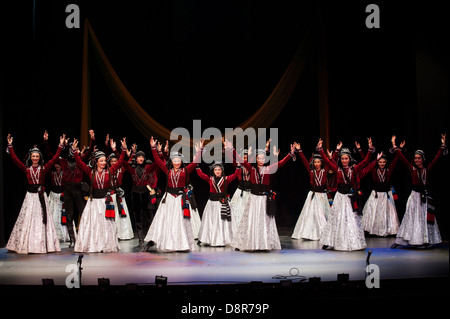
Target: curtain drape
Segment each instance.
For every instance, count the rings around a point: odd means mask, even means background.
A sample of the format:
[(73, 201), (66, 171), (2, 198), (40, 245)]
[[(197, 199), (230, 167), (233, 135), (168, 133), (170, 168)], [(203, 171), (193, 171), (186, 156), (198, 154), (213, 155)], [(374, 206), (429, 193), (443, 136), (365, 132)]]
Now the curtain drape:
[[(102, 48), (98, 39), (88, 19), (85, 19), (84, 28), (84, 39), (82, 71), (82, 104), (81, 145), (88, 145), (88, 127), (90, 126), (89, 75), (88, 47), (92, 47), (96, 56), (102, 73), (107, 84), (123, 112), (143, 135), (147, 138), (153, 136), (161, 141), (169, 139), (171, 130), (163, 126), (149, 114), (135, 99), (128, 90), (115, 71)], [(291, 61), (278, 83), (262, 106), (253, 114), (238, 126), (244, 130), (249, 127), (258, 128), (268, 128), (281, 112), (292, 94), (297, 84), (299, 78), (305, 66), (310, 49), (310, 37), (308, 32), (296, 51)], [(189, 139), (191, 146), (193, 143), (192, 139)]]

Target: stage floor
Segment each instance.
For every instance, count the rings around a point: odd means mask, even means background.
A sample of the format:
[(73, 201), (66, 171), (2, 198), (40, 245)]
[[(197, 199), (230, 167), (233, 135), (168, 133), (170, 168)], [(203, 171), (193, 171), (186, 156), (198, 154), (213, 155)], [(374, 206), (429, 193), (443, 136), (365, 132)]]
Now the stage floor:
[[(433, 249), (408, 249), (404, 248), (390, 249), (391, 244), (395, 241), (395, 237), (382, 238), (366, 237), (368, 248), (362, 251), (344, 252), (329, 250), (323, 250), (317, 241), (294, 240), (290, 238), (291, 229), (279, 229), (282, 249), (269, 252), (245, 252), (235, 251), (230, 247), (198, 247), (198, 251), (188, 252), (162, 253), (154, 251), (148, 252), (137, 252), (137, 240), (120, 241), (121, 251), (117, 253), (102, 253), (84, 254), (82, 261), (82, 285), (98, 285), (98, 278), (109, 278), (111, 285), (123, 285), (131, 283), (144, 285), (154, 284), (156, 276), (162, 275), (168, 278), (168, 285), (190, 284), (247, 283), (254, 281), (261, 281), (265, 283), (278, 282), (282, 279), (290, 279), (294, 281), (307, 280), (312, 277), (320, 277), (322, 281), (337, 281), (337, 274), (349, 273), (349, 280), (364, 280), (367, 254), (371, 250), (370, 263), (379, 266), (381, 279), (448, 277), (449, 269), (449, 251), (447, 242)], [(55, 285), (64, 285), (72, 267), (77, 264), (78, 254), (69, 249), (66, 244), (62, 244), (62, 251), (57, 253), (21, 255), (9, 252), (4, 248), (0, 249), (0, 285), (42, 285), (42, 278), (49, 278), (54, 280)]]

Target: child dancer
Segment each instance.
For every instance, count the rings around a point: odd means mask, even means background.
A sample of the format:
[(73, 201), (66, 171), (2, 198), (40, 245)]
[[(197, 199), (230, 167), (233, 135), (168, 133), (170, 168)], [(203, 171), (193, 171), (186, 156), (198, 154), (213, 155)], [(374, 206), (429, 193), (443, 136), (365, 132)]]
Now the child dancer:
[(391, 188), (390, 180), (394, 169), (398, 160), (397, 154), (390, 165), (387, 165), (387, 157), (383, 154), (377, 161), (364, 168), (361, 177), (362, 177), (369, 173), (372, 173), (374, 188), (364, 206), (362, 221), (364, 230), (373, 235), (386, 237), (385, 236), (397, 234), (399, 227), (399, 221), (395, 205), (394, 198)]
[(369, 140), (369, 151), (363, 161), (357, 165), (353, 165), (353, 160), (350, 152), (346, 147), (340, 150), (339, 156), (336, 164), (327, 158), (322, 148), (322, 140), (320, 139), (317, 145), (317, 149), (325, 163), (335, 172), (337, 179), (337, 190), (327, 222), (320, 239), (320, 244), (322, 244), (324, 249), (329, 248), (345, 251), (360, 250), (366, 248), (366, 243), (360, 217), (354, 210), (353, 202), (355, 196), (354, 191), (358, 181), (357, 174), (367, 165), (371, 155), (374, 151), (370, 137)]
[(432, 162), (425, 166), (425, 153), (421, 150), (416, 150), (412, 164), (407, 160), (400, 150), (396, 148), (395, 139), (395, 135), (392, 139), (393, 148), (398, 156), (410, 173), (412, 181), (412, 190), (406, 205), (406, 210), (399, 229), (395, 243), (390, 247), (395, 248), (399, 245), (413, 245), (419, 247), (428, 247), (442, 242), (439, 229), (434, 213), (434, 203), (429, 191), (430, 181), (430, 174), (440, 157), (448, 152), (446, 145), (446, 134), (441, 134), (441, 146), (436, 156)]
[(330, 209), (327, 193), (327, 173), (329, 168), (325, 166), (322, 157), (318, 154), (314, 154), (311, 160), (308, 162), (298, 143), (294, 143), (296, 149), (305, 167), (309, 173), (310, 178), (311, 190), (308, 194), (306, 200), (291, 236), (292, 238), (297, 239), (319, 240), (322, 232), (326, 224)]
[(227, 187), (230, 182), (237, 178), (240, 173), (238, 168), (232, 175), (224, 176), (224, 167), (222, 163), (216, 163), (210, 166), (210, 176), (203, 173), (198, 166), (196, 170), (199, 177), (210, 184), (210, 195), (203, 212), (201, 227), (200, 227), (198, 244), (205, 243), (203, 244), (214, 246), (224, 246), (231, 243), (232, 235), (232, 227), (233, 209), (229, 201), (227, 194)]
[(145, 249), (146, 250), (155, 245), (158, 250), (169, 251), (184, 251), (195, 250), (195, 241), (190, 219), (191, 215), (191, 211), (189, 203), (189, 176), (195, 169), (202, 152), (204, 140), (201, 140), (200, 147), (194, 157), (194, 159), (189, 165), (185, 165), (183, 155), (176, 152), (172, 152), (169, 159), (166, 163), (160, 159), (157, 153), (157, 141), (151, 137), (150, 144), (155, 162), (159, 167), (167, 176), (166, 191), (162, 199), (149, 230), (144, 240), (149, 242)]
[(8, 151), (13, 161), (26, 176), (28, 181), (28, 185), (27, 192), (17, 219), (12, 231), (6, 247), (9, 251), (14, 251), (20, 254), (53, 252), (61, 250), (49, 206), (48, 198), (43, 187), (45, 176), (57, 160), (63, 147), (65, 136), (60, 137), (60, 143), (57, 152), (49, 162), (44, 165), (43, 159), (40, 150), (35, 147), (29, 151), (27, 160), (24, 165), (17, 157), (12, 146), (13, 138), (9, 133), (7, 137), (8, 147)]
[(78, 141), (75, 139), (73, 143), (73, 153), (76, 163), (91, 180), (90, 192), (90, 196), (83, 211), (80, 222), (77, 240), (74, 249), (75, 252), (117, 252), (119, 249), (118, 240), (116, 232), (115, 217), (114, 209), (109, 206), (114, 204), (109, 193), (110, 188), (110, 184), (112, 177), (122, 165), (126, 152), (126, 143), (125, 138), (121, 141), (122, 145), (122, 152), (117, 163), (110, 167), (108, 166), (106, 156), (103, 152), (99, 151), (95, 152), (93, 161), (92, 168), (85, 164), (81, 159), (77, 151)]
[(266, 150), (257, 150), (256, 155), (257, 166), (255, 167), (245, 161), (235, 152), (230, 141), (225, 141), (225, 147), (232, 150), (235, 157), (251, 174), (252, 189), (251, 190), (249, 210), (245, 211), (241, 219), (237, 233), (233, 235), (232, 245), (237, 250), (244, 250), (249, 251), (281, 249), (281, 245), (278, 234), (275, 217), (270, 209), (275, 200), (275, 195), (270, 188), (270, 175), (275, 173), (278, 167), (284, 166), (294, 155), (295, 146), (291, 144), (291, 150), (289, 154), (280, 161), (268, 166), (264, 166), (265, 162)]

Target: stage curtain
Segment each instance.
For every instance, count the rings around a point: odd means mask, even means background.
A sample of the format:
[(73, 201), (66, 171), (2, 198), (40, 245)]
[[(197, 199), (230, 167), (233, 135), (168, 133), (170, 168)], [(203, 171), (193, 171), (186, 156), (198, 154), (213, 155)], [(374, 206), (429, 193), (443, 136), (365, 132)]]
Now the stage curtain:
[[(161, 141), (168, 140), (170, 135), (171, 130), (163, 126), (144, 110), (129, 92), (115, 71), (102, 48), (98, 39), (88, 19), (85, 22), (84, 44), (82, 82), (82, 114), (87, 114), (82, 119), (82, 131), (89, 123), (89, 94), (88, 59), (87, 48), (89, 44), (92, 44), (92, 48), (97, 56), (101, 71), (107, 84), (117, 101), (123, 111), (141, 133), (146, 137), (154, 136)], [(290, 63), (275, 88), (262, 106), (253, 114), (238, 126), (244, 130), (249, 127), (260, 128), (268, 128), (280, 113), (288, 101), (295, 88), (306, 63), (310, 45), (310, 36), (305, 36), (295, 53)], [(87, 144), (87, 135), (86, 140), (81, 142)], [(194, 142), (190, 139), (190, 146)]]

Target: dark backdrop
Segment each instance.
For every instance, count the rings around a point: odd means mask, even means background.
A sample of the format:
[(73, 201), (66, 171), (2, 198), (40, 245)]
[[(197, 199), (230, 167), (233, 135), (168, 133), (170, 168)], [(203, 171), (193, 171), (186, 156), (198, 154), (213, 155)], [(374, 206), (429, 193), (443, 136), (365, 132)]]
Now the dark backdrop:
[[(138, 102), (157, 120), (170, 129), (181, 126), (191, 129), (193, 119), (202, 119), (202, 127), (235, 127), (260, 107), (272, 91), (309, 27), (317, 41), (322, 27), (325, 35), (329, 96), (330, 142), (332, 148), (341, 139), (348, 148), (353, 148), (355, 139), (367, 150), (366, 138), (371, 136), (377, 149), (387, 152), (392, 133), (407, 141), (406, 156), (411, 159), (416, 148), (424, 149), (429, 159), (437, 152), (440, 142), (440, 133), (448, 131), (449, 105), (449, 52), (443, 47), (449, 36), (445, 32), (445, 12), (434, 1), (325, 1), (320, 6), (314, 1), (196, 1), (192, 0), (156, 1), (7, 1), (0, 3), (2, 46), (3, 56), (0, 76), (1, 130), (1, 190), (0, 241), (6, 241), (19, 212), (25, 192), (26, 179), (5, 154), (6, 134), (12, 133), (16, 152), (21, 159), (33, 144), (40, 144), (44, 129), (49, 130), (51, 146), (56, 147), (59, 135), (64, 132), (71, 138), (80, 136), (81, 70), (83, 29), (67, 29), (65, 25), (65, 7), (72, 2), (79, 5), (82, 19), (89, 19), (106, 54), (121, 79)], [(271, 126), (278, 128), (281, 157), (288, 152), (290, 142), (299, 141), (306, 153), (312, 152), (319, 137), (318, 81), (317, 52), (314, 48), (290, 101)], [(148, 137), (141, 135), (121, 112), (106, 85), (91, 53), (90, 66), (92, 126), (100, 143), (108, 132), (117, 140), (125, 135), (129, 144), (136, 143), (149, 154)], [(294, 227), (309, 188), (308, 175), (298, 160), (289, 163), (275, 175), (274, 184), (279, 196), (278, 226)], [(432, 181), (439, 212), (439, 225), (444, 238), (448, 236), (448, 214), (450, 207), (447, 199), (449, 172), (448, 158), (443, 158), (436, 168)], [(411, 189), (409, 176), (399, 163), (392, 179), (399, 196), (397, 207), (401, 219)], [(365, 25), (365, 8), (370, 3), (378, 4), (381, 11), (381, 29), (368, 29)], [(201, 209), (207, 201), (207, 186), (193, 174), (192, 178)], [(365, 178), (362, 188), (369, 195), (371, 179)], [(228, 191), (232, 193), (237, 186), (234, 182)], [(233, 169), (227, 166), (227, 174)]]

